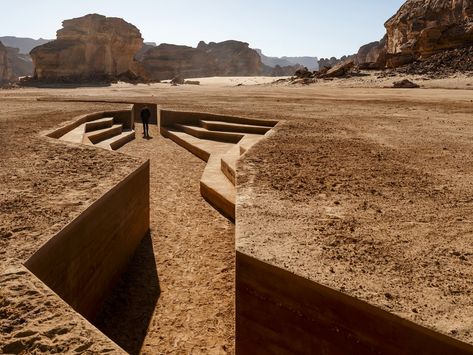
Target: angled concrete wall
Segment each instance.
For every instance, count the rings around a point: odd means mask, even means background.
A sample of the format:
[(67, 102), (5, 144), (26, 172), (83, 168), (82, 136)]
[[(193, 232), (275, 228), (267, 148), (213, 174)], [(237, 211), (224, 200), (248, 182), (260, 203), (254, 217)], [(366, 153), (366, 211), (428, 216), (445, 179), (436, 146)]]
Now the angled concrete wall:
[(78, 312), (89, 319), (93, 318), (129, 261), (138, 245), (149, 229), (149, 161), (147, 161), (117, 185), (90, 206), (78, 217), (52, 238), (33, 255), (24, 265)]
[(107, 117), (113, 117), (116, 124), (122, 124), (124, 129), (131, 129), (133, 124), (132, 117), (132, 110), (117, 110), (115, 111), (104, 111), (88, 114), (78, 117), (75, 121), (67, 123), (65, 125), (46, 134), (47, 137), (58, 139), (67, 133), (85, 123), (88, 122)]
[(159, 121), (160, 126), (171, 126), (176, 123), (185, 124), (198, 124), (200, 120), (206, 120), (245, 124), (249, 124), (272, 127), (276, 125), (279, 122), (275, 120), (269, 120), (249, 118), (240, 117), (224, 115), (219, 115), (207, 113), (195, 112), (186, 112), (166, 110), (159, 110)]
[(365, 355), (376, 354), (396, 355), (400, 354), (425, 355), (438, 355), (453, 354), (460, 355), (473, 354), (472, 346), (418, 325), (354, 298), (253, 258), (237, 251), (236, 258), (236, 354), (309, 354), (332, 355), (361, 354)]

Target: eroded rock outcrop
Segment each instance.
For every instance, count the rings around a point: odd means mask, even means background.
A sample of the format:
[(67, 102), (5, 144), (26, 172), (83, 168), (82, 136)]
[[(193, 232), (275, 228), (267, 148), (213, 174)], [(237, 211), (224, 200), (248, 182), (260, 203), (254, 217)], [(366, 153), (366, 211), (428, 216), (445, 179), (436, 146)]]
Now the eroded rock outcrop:
[(11, 63), (8, 57), (8, 52), (7, 47), (5, 47), (0, 41), (0, 84), (13, 81), (15, 79), (14, 78), (12, 70)]
[(136, 76), (137, 64), (134, 60), (134, 56), (143, 47), (143, 40), (139, 31), (136, 27), (120, 18), (113, 18), (95, 14), (64, 21), (63, 28), (57, 31), (57, 39), (53, 41), (32, 49), (31, 54), (35, 67), (34, 79), (42, 81), (69, 81), (73, 82), (107, 80), (118, 78), (122, 76)]
[(186, 46), (167, 44), (163, 44), (149, 49), (144, 53), (140, 55), (140, 59), (144, 67), (152, 80), (167, 80), (179, 76), (186, 78), (190, 78), (216, 76), (255, 76), (263, 74), (263, 65), (257, 52), (250, 48), (247, 43), (236, 41), (228, 41), (217, 43), (212, 42), (208, 44), (201, 41), (196, 48)]
[(387, 32), (386, 50), (388, 55), (387, 66), (394, 67), (419, 59), (425, 58), (441, 51), (448, 49), (463, 47), (473, 43), (473, 1), (469, 0), (408, 0), (391, 19), (387, 21), (385, 25)]
[(394, 68), (420, 60), (424, 60), (429, 57), (444, 51), (459, 48), (465, 48), (473, 45), (473, 0), (408, 0), (401, 7), (396, 14), (385, 23), (387, 34), (380, 42), (373, 42), (360, 48), (356, 60), (358, 67), (371, 69)]
[(34, 68), (32, 60), (30, 55), (21, 53), (19, 48), (15, 48), (7, 47), (8, 57), (11, 64), (12, 71), (15, 82), (21, 77), (32, 76), (34, 72)]
[(375, 41), (361, 47), (360, 48), (355, 58), (355, 64), (359, 66), (362, 69), (381, 69), (385, 67), (386, 61), (386, 36), (380, 41)]

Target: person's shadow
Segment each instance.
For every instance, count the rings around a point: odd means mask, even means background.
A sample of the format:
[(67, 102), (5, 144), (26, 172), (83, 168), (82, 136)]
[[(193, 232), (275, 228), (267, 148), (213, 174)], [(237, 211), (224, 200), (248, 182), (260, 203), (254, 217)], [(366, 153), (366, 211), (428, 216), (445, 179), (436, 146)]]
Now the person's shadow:
[(107, 336), (130, 354), (139, 354), (141, 347), (146, 336), (148, 327), (152, 317), (161, 292), (152, 242), (151, 234), (148, 232), (137, 249), (127, 269), (123, 274), (120, 280), (103, 306), (100, 312), (92, 323)]

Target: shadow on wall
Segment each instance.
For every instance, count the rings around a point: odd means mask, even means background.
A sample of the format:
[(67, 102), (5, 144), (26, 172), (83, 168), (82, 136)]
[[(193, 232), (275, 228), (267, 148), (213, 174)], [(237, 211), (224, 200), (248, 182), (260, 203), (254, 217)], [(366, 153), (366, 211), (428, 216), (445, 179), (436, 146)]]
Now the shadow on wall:
[(143, 239), (136, 251), (133, 258), (110, 296), (107, 300), (93, 323), (101, 331), (126, 351), (131, 354), (139, 354), (157, 303), (160, 295), (160, 287), (151, 235), (149, 232)]

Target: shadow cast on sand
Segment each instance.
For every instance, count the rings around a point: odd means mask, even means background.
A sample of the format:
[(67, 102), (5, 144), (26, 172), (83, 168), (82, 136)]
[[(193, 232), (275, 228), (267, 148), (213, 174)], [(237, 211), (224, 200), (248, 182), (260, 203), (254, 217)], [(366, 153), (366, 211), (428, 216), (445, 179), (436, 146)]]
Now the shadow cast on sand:
[(149, 232), (143, 239), (136, 251), (129, 265), (93, 323), (101, 331), (130, 354), (139, 354), (141, 348), (150, 322), (158, 300), (160, 295), (160, 289), (159, 280), (153, 248), (151, 236)]

